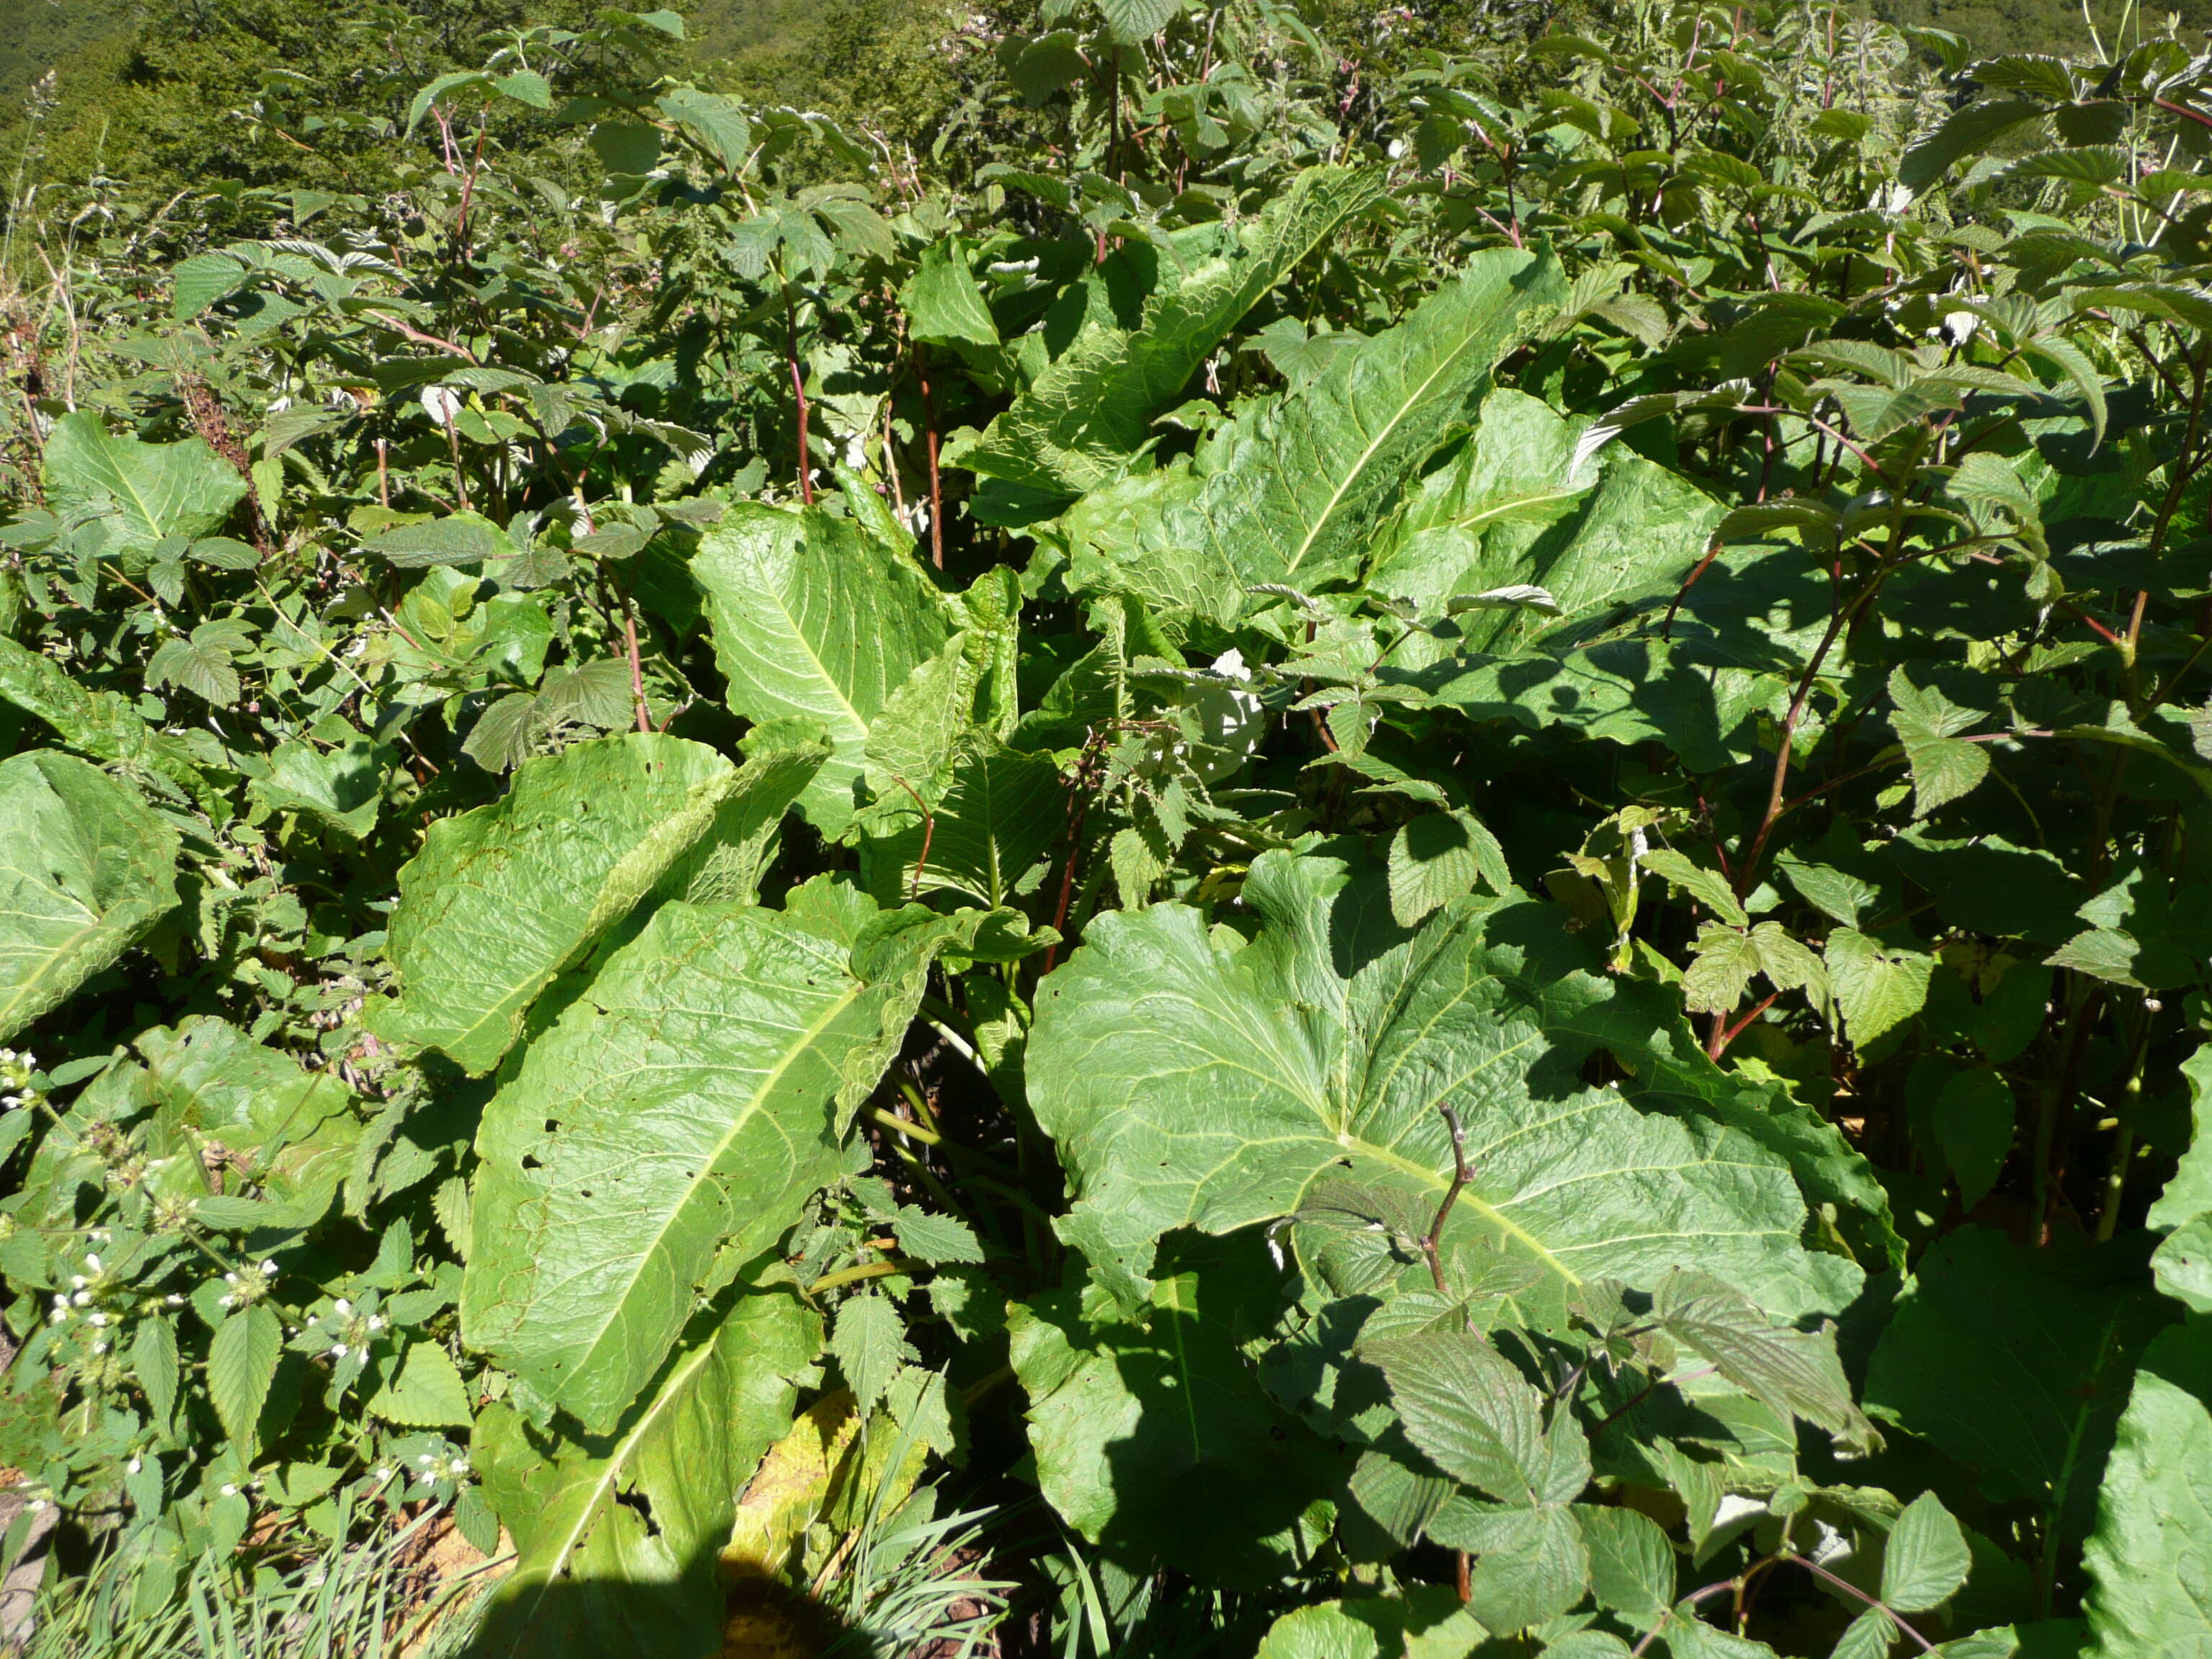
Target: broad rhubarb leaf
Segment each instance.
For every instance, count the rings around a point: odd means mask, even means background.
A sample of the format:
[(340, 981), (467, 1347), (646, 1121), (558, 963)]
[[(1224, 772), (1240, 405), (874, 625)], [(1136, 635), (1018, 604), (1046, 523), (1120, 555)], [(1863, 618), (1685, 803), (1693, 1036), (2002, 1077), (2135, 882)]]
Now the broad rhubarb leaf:
[(1218, 1233), (1295, 1213), (1320, 1180), (1349, 1180), (1433, 1206), (1449, 1185), (1453, 1163), (1442, 1107), (1459, 1115), (1475, 1174), (1449, 1216), (1448, 1249), (1499, 1252), (1539, 1269), (1534, 1316), (1549, 1322), (1585, 1279), (1607, 1276), (1650, 1287), (1674, 1267), (1703, 1266), (1784, 1316), (1842, 1306), (1859, 1279), (1850, 1263), (1802, 1250), (1803, 1202), (1784, 1159), (1667, 1090), (1668, 1112), (1640, 1109), (1633, 1092), (1583, 1085), (1575, 1069), (1606, 1037), (1603, 1006), (1614, 990), (1565, 939), (1553, 906), (1455, 904), (1394, 949), (1361, 951), (1363, 901), (1334, 861), (1268, 854), (1255, 863), (1243, 895), (1264, 921), (1249, 943), (1179, 904), (1099, 918), (1085, 946), (1042, 987), (1027, 1066), (1033, 1109), (1061, 1152), (1075, 1202), (1060, 1231), (1126, 1303), (1142, 1302), (1156, 1240), (1186, 1224)]

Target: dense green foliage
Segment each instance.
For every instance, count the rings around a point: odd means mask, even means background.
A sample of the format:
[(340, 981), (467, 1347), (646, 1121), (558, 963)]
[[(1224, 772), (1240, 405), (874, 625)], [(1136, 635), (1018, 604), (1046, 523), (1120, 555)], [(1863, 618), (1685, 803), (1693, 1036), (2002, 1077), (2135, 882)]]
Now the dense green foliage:
[(1671, 4), (1334, 19), (1261, 0), (1054, 0), (968, 20), (930, 50), (934, 144), (856, 105), (807, 112), (684, 79), (680, 18), (606, 10), (493, 33), (484, 62), (398, 9), (319, 118), (356, 124), (303, 163), (250, 130), (179, 211), (118, 180), (42, 179), (11, 225), (0, 541), (0, 1265), (8, 1337), (0, 1460), (64, 1516), (48, 1654), (126, 1652), (127, 1635), (343, 1583), (349, 1631), (409, 1527), (457, 1528), (503, 1575), (453, 1638), (486, 1656), (789, 1650), (1339, 1656), (2164, 1656), (2212, 1653), (2212, 64), (2133, 23), (2102, 59), (2003, 56), (1810, 7)]

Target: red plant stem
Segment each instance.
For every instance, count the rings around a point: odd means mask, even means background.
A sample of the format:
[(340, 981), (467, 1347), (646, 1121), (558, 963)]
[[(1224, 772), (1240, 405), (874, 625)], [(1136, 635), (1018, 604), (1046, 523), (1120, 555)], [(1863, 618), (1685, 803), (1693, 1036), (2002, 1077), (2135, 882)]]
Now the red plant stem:
[(1763, 999), (1734, 1024), (1724, 1024), (1726, 1016), (1716, 1013), (1713, 1033), (1708, 1046), (1708, 1057), (1718, 1061), (1729, 1045), (1779, 998), (1781, 993), (1778, 990)]
[(926, 349), (916, 344), (915, 360), (925, 414), (925, 447), (927, 464), (931, 548), (933, 568), (944, 569), (942, 526), (943, 518), (939, 468), (939, 440), (933, 390), (927, 365)]
[(926, 868), (933, 835), (933, 814), (914, 787), (902, 776), (895, 774), (892, 778), (914, 800), (922, 817), (922, 836), (916, 865), (910, 882), (909, 899), (919, 901), (921, 880)]

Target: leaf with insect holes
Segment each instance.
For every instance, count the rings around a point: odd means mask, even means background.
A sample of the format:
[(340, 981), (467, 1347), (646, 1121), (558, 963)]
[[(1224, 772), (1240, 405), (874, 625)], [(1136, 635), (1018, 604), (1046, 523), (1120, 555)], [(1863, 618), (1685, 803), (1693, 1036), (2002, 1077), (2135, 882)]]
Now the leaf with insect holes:
[[(744, 775), (714, 750), (680, 738), (635, 733), (574, 744), (556, 756), (523, 764), (507, 794), (491, 804), (433, 824), (417, 856), (402, 869), (386, 951), (398, 970), (402, 998), (374, 1012), (369, 1024), (384, 1040), (439, 1048), (474, 1075), (488, 1072), (514, 1042), (531, 1003), (592, 941), (623, 918), (716, 823), (723, 803), (746, 790)], [(769, 804), (778, 817), (790, 796)]]

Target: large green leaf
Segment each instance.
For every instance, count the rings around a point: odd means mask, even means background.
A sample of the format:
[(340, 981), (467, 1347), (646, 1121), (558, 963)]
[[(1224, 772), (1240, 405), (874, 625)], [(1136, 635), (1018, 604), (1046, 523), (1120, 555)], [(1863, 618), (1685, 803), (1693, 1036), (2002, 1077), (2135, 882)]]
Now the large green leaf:
[(1152, 436), (1152, 420), (1186, 384), (1241, 317), (1343, 222), (1382, 198), (1382, 181), (1372, 173), (1334, 166), (1304, 169), (1249, 226), (1201, 225), (1141, 247), (1142, 258), (1158, 261), (1155, 283), (1134, 329), (1122, 329), (1103, 319), (1091, 321), (975, 442), (948, 453), (949, 462), (1054, 498), (1066, 501), (1121, 477)]
[(904, 681), (948, 643), (959, 618), (909, 556), (868, 533), (856, 522), (816, 508), (796, 514), (748, 503), (733, 510), (704, 538), (690, 567), (706, 595), (716, 656), (732, 711), (756, 722), (799, 715), (826, 728), (835, 752), (799, 799), (801, 811), (827, 835), (840, 834), (853, 818), (870, 729)]
[(2173, 1176), (2148, 1213), (2147, 1224), (2168, 1233), (2153, 1257), (2152, 1265), (2160, 1288), (2200, 1314), (2212, 1314), (2212, 1043), (2203, 1046), (2179, 1068), (2191, 1090), (2193, 1137)]
[(1007, 902), (1018, 881), (1066, 830), (1066, 787), (1057, 767), (1045, 756), (1016, 750), (988, 738), (969, 739), (957, 752), (947, 786), (925, 820), (919, 808), (895, 795), (886, 798), (884, 818), (901, 825), (870, 836), (864, 843), (877, 896), (889, 902), (910, 892), (945, 890), (964, 894), (989, 907)]
[(1287, 584), (1311, 591), (1358, 574), (1378, 526), (1396, 506), (1418, 469), (1479, 406), (1496, 362), (1565, 292), (1557, 260), (1500, 249), (1476, 255), (1464, 271), (1394, 327), (1342, 352), (1321, 375), (1293, 392), (1244, 410), (1200, 448), (1194, 464), (1131, 480), (1109, 500), (1077, 514), (1071, 538), (1082, 550), (1071, 563), (1070, 585), (1138, 593), (1210, 613), (1224, 608), (1221, 585)]
[(147, 724), (131, 700), (116, 692), (94, 690), (82, 686), (56, 663), (8, 638), (0, 637), (0, 697), (52, 727), (63, 743), (97, 759), (153, 774), (204, 795), (211, 793), (199, 767), (182, 741)]
[(2094, 1510), (2098, 1477), (2112, 1440), (2135, 1358), (2172, 1309), (2141, 1278), (2141, 1253), (2114, 1261), (2122, 1247), (2027, 1249), (1984, 1229), (1967, 1227), (1948, 1235), (1920, 1263), (1873, 1356), (1863, 1393), (1870, 1412), (1925, 1437), (1976, 1472), (1982, 1491), (1993, 1500), (2031, 1502), (2069, 1541), (2087, 1534)]
[[(1568, 621), (1593, 615), (1628, 596), (1677, 582), (1705, 553), (1722, 507), (1687, 480), (1625, 448), (1607, 451), (1601, 470), (1574, 466), (1577, 427), (1526, 394), (1498, 389), (1485, 400), (1478, 424), (1461, 452), (1423, 478), (1366, 578), (1370, 587), (1437, 611), (1451, 597), (1528, 584), (1545, 588)], [(1502, 609), (1460, 614), (1464, 649), (1506, 653), (1538, 629), (1537, 612)]]
[(819, 1318), (788, 1294), (744, 1293), (720, 1326), (675, 1358), (650, 1396), (605, 1441), (544, 1440), (506, 1406), (494, 1406), (480, 1420), (473, 1443), (489, 1494), (515, 1541), (516, 1567), (499, 1585), (474, 1654), (579, 1659), (620, 1651), (701, 1659), (719, 1651), (725, 1610), (716, 1552), (729, 1533), (738, 1495), (769, 1446), (789, 1428), (799, 1383), (807, 1380), (821, 1336)]
[(1158, 1559), (1212, 1581), (1267, 1583), (1298, 1559), (1295, 1527), (1309, 1505), (1326, 1495), (1342, 1472), (1332, 1450), (1267, 1396), (1241, 1350), (1271, 1325), (1281, 1309), (1285, 1282), (1260, 1240), (1249, 1235), (1229, 1240), (1176, 1240), (1143, 1307), (1130, 1316), (1097, 1290), (1056, 1291), (1014, 1306), (1011, 1321), (1012, 1362), (1027, 1395), (1029, 1435), (1042, 1491), (1066, 1522), (1122, 1565), (1142, 1571)]
[(942, 931), (918, 908), (882, 918), (866, 897), (823, 879), (793, 891), (788, 909), (669, 902), (605, 963), (586, 989), (530, 1048), (483, 1115), (462, 1314), (465, 1335), (596, 1431), (611, 1428), (655, 1371), (702, 1297), (713, 1295), (795, 1220), (802, 1200), (840, 1172), (839, 1114), (875, 1084), (918, 1003), (926, 958)]
[(2212, 1320), (2196, 1316), (2161, 1336), (2146, 1351), (2118, 1430), (2100, 1498), (2097, 1525), (2086, 1547), (2086, 1563), (2094, 1584), (2086, 1604), (2094, 1659), (2204, 1659), (2212, 1655)]
[(498, 801), (432, 826), (421, 853), (399, 873), (400, 901), (391, 924), (388, 953), (399, 971), (403, 999), (376, 1012), (372, 1026), (383, 1038), (440, 1048), (473, 1074), (490, 1070), (514, 1042), (531, 1003), (599, 935), (626, 915), (697, 843), (720, 827), (727, 807), (750, 822), (779, 819), (800, 784), (786, 769), (754, 762), (741, 772), (709, 748), (687, 740), (647, 733), (586, 741), (519, 769), (510, 792)]
[(247, 491), (240, 474), (202, 439), (157, 446), (110, 434), (99, 416), (82, 410), (57, 421), (44, 449), (44, 474), (49, 506), (65, 519), (78, 516), (97, 520), (105, 526), (100, 551), (106, 555), (145, 554), (167, 538), (198, 538), (217, 530)]
[(1784, 1316), (1842, 1306), (1859, 1282), (1850, 1263), (1802, 1250), (1803, 1201), (1784, 1158), (1669, 1095), (1674, 1115), (1641, 1109), (1632, 1091), (1585, 1086), (1575, 1071), (1602, 1038), (1584, 1034), (1614, 987), (1565, 934), (1556, 907), (1459, 901), (1405, 944), (1364, 945), (1388, 901), (1351, 883), (1335, 861), (1269, 854), (1255, 862), (1243, 895), (1264, 923), (1249, 944), (1178, 904), (1100, 918), (1082, 950), (1041, 987), (1027, 1066), (1036, 1117), (1058, 1143), (1076, 1204), (1060, 1230), (1125, 1301), (1141, 1299), (1156, 1239), (1178, 1225), (1219, 1232), (1292, 1214), (1322, 1179), (1364, 1184), (1432, 1208), (1453, 1169), (1443, 1106), (1460, 1115), (1475, 1175), (1453, 1209), (1445, 1238), (1452, 1250), (1494, 1250), (1535, 1268), (1534, 1316), (1555, 1320), (1575, 1288), (1600, 1275), (1650, 1287), (1674, 1267), (1703, 1266)]
[(52, 750), (32, 750), (0, 763), (0, 1039), (7, 1038), (63, 1002), (90, 976), (110, 964), (177, 902), (178, 834), (131, 789), (82, 760)]

